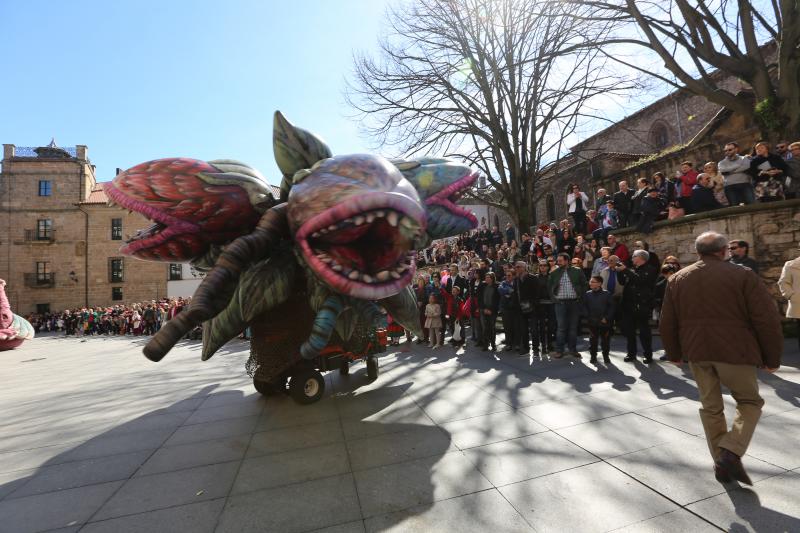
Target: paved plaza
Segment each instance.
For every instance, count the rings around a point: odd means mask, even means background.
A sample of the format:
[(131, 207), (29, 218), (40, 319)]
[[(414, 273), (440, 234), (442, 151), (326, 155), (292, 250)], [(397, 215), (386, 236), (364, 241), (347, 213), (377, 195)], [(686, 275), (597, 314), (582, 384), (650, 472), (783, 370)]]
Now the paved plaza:
[[(15, 351), (0, 353), (0, 532), (210, 532), (517, 531), (604, 532), (800, 531), (800, 359), (795, 338), (786, 341), (785, 365), (775, 376), (761, 375), (764, 414), (744, 463), (755, 483), (753, 489), (715, 482), (697, 411), (697, 390), (687, 370), (664, 363), (649, 367), (622, 363), (623, 352), (613, 351), (611, 368), (589, 366), (587, 358), (543, 362), (506, 354), (490, 355), (472, 348), (457, 354), (451, 347), (433, 351), (415, 344), (395, 347), (381, 358), (381, 376), (369, 383), (362, 362), (347, 377), (328, 372), (325, 398), (317, 404), (301, 407), (287, 397), (264, 398), (255, 392), (243, 369), (249, 346), (243, 342), (230, 343), (208, 362), (200, 362), (200, 343), (183, 341), (160, 363), (151, 363), (140, 354), (144, 338), (92, 338), (85, 340), (41, 336)], [(729, 418), (735, 402), (726, 396)]]

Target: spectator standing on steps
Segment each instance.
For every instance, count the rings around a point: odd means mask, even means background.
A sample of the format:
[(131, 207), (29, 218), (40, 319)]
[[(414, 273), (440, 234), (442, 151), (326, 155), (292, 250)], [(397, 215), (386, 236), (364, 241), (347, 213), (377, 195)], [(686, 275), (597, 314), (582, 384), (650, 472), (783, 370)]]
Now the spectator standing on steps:
[[(757, 367), (772, 373), (779, 367), (783, 348), (781, 320), (773, 299), (764, 284), (754, 272), (738, 267), (725, 261), (728, 251), (727, 239), (717, 232), (706, 232), (697, 237), (694, 245), (700, 260), (674, 274), (667, 284), (661, 316), (660, 331), (665, 351), (670, 361), (679, 364), (688, 360), (700, 394), (700, 416), (714, 465), (715, 477), (720, 483), (735, 479), (743, 483), (752, 484), (741, 462), (756, 428), (764, 402), (758, 392)], [(723, 385), (730, 390), (737, 404), (736, 414), (731, 429), (727, 426), (721, 389)]]
[(740, 146), (734, 142), (728, 142), (724, 148), (725, 158), (718, 163), (718, 172), (723, 175), (724, 183), (724, 192), (731, 206), (742, 204), (751, 204), (755, 202), (755, 196), (750, 174), (749, 175), (750, 162), (749, 158), (739, 155)]

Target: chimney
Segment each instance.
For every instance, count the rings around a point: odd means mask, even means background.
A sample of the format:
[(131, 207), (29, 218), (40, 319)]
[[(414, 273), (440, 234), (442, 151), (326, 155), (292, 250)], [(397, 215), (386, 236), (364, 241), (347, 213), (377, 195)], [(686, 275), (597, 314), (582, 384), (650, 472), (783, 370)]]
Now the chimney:
[(88, 159), (87, 152), (88, 150), (86, 145), (76, 145), (76, 158), (80, 160), (86, 160)]
[(15, 156), (15, 145), (13, 144), (3, 144), (3, 159), (9, 159)]
[(122, 169), (118, 167), (116, 169), (115, 176), (120, 174), (122, 171)]

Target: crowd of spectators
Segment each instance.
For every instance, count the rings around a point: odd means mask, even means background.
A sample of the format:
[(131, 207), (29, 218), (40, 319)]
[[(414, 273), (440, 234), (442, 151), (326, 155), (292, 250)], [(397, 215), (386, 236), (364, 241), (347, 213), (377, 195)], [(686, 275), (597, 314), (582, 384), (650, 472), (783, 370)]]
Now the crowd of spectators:
[(158, 331), (164, 323), (182, 311), (192, 299), (177, 297), (124, 305), (85, 307), (66, 310), (59, 312), (40, 314), (33, 314), (27, 317), (37, 333), (44, 332), (60, 332), (67, 336), (116, 335), (151, 335)]
[[(416, 340), (437, 349), (447, 342), (458, 347), (470, 340), (484, 350), (497, 350), (496, 323), (500, 318), (504, 331), (503, 348), (525, 356), (561, 358), (567, 355), (581, 357), (577, 347), (577, 336), (581, 327), (589, 333), (591, 363), (597, 364), (598, 351), (609, 365), (609, 340), (616, 330), (627, 338), (627, 362), (635, 361), (640, 350), (646, 364), (653, 360), (651, 327), (658, 319), (667, 280), (682, 268), (676, 256), (668, 255), (662, 261), (644, 240), (624, 244), (613, 233), (594, 235), (588, 217), (582, 233), (576, 231), (577, 221), (562, 220), (559, 224), (542, 224), (531, 234), (523, 233), (518, 246), (515, 229), (509, 226), (504, 233), (484, 225), (473, 233), (437, 243), (418, 255), (419, 273), (414, 286), (424, 335)], [(759, 266), (750, 255), (748, 242), (736, 240), (729, 242), (730, 262), (757, 271)]]
[(655, 172), (650, 178), (638, 178), (634, 190), (626, 180), (619, 181), (617, 191), (610, 195), (606, 189), (598, 189), (592, 199), (576, 185), (570, 184), (566, 197), (567, 211), (572, 218), (575, 230), (579, 233), (589, 233), (602, 240), (610, 232), (618, 228), (634, 227), (640, 232), (651, 233), (654, 221), (683, 216), (732, 206), (797, 198), (800, 190), (800, 141), (791, 143), (780, 141), (773, 152), (768, 142), (758, 142), (749, 155), (741, 155), (741, 147), (735, 142), (726, 143), (721, 161), (708, 161), (699, 172), (691, 161), (684, 161), (674, 173)]

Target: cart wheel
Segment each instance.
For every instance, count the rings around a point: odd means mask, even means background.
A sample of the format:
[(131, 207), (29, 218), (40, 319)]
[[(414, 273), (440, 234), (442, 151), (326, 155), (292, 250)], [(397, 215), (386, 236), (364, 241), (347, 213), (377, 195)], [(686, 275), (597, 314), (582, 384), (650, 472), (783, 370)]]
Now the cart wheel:
[(349, 375), (350, 365), (348, 359), (347, 359), (343, 357), (342, 356), (339, 368), (339, 374), (344, 376)]
[(292, 374), (289, 384), (289, 392), (292, 398), (297, 402), (301, 404), (310, 404), (319, 400), (324, 393), (325, 385), (323, 376), (317, 371), (313, 369), (302, 369)]
[(367, 374), (369, 379), (373, 380), (377, 379), (379, 372), (379, 365), (377, 357), (369, 356), (366, 361), (367, 369)]
[(271, 382), (260, 380), (253, 378), (253, 384), (256, 390), (263, 395), (268, 396), (273, 396), (284, 392), (286, 388), (286, 382), (285, 378), (279, 378)]

